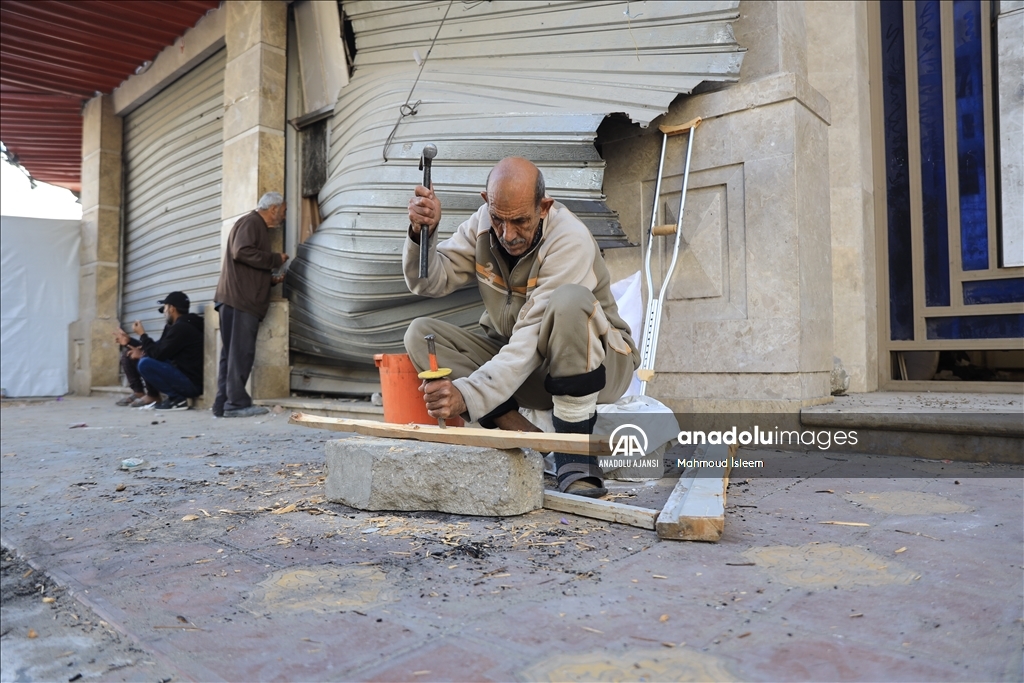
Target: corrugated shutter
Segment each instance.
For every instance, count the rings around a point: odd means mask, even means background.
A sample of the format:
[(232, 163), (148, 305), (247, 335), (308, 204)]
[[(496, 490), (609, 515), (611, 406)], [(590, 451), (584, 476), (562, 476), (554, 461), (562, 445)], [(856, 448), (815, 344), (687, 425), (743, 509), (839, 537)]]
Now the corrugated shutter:
[[(407, 227), (407, 204), (413, 188), (423, 178), (416, 165), (424, 143), (435, 143), (439, 151), (432, 178), (445, 210), (438, 230), (443, 240), (477, 208), (488, 171), (501, 157), (514, 154), (533, 159), (545, 174), (549, 195), (564, 203), (586, 223), (602, 246), (611, 246), (620, 228), (603, 195), (604, 162), (593, 144), (605, 115), (620, 113), (645, 126), (667, 110), (672, 100), (705, 81), (738, 81), (743, 49), (736, 43), (730, 23), (738, 17), (738, 0), (680, 2), (671, 0), (637, 2), (603, 1), (386, 2), (345, 0), (341, 6), (352, 23), (357, 48), (353, 77), (342, 91), (331, 120), (328, 179), (319, 194), (321, 226), (299, 249), (289, 274), (292, 350), (328, 362), (368, 363), (375, 352), (400, 352), (404, 332), (412, 318), (429, 315), (471, 329), (481, 311), (475, 285), (438, 301), (412, 296), (404, 283), (401, 262)], [(414, 84), (417, 113), (400, 121), (384, 161), (384, 145)], [(437, 39), (421, 74), (412, 54), (426, 55), (436, 35)]]
[(224, 74), (227, 52), (222, 49), (173, 83), (169, 87), (126, 117), (124, 128), (125, 209), (126, 229), (121, 321), (125, 325), (136, 319), (142, 320), (148, 331), (158, 333), (164, 324), (155, 303), (170, 291), (181, 290), (190, 296), (194, 313), (213, 298), (220, 267), (220, 244)]

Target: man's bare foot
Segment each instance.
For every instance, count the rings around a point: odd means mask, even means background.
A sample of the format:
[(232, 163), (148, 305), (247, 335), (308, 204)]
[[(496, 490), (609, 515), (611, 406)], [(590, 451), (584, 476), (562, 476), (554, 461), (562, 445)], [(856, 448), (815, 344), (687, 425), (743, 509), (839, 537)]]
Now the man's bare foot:
[(536, 426), (516, 410), (508, 412), (501, 416), (494, 418), (494, 423), (497, 428), (510, 431), (531, 432), (541, 432), (542, 430)]

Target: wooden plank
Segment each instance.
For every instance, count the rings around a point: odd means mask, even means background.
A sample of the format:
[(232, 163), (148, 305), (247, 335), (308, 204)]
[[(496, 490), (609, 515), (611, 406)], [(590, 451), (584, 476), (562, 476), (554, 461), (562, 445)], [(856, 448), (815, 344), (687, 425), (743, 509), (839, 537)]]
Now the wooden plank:
[(289, 423), (295, 425), (388, 438), (414, 440), (455, 445), (474, 446), (504, 449), (517, 448), (530, 448), (542, 453), (558, 452), (592, 456), (607, 455), (611, 452), (606, 441), (601, 441), (587, 435), (538, 432), (515, 432), (506, 430), (459, 427), (441, 428), (435, 425), (403, 424), (384, 423), (370, 420), (324, 417), (297, 412), (292, 414)]
[(655, 530), (655, 521), (659, 514), (657, 510), (597, 499), (588, 498), (554, 491), (545, 491), (543, 507), (547, 509), (618, 523), (650, 530)]
[(679, 540), (691, 540), (717, 542), (724, 531), (726, 495), (732, 458), (736, 453), (737, 445), (708, 446), (703, 454), (693, 456), (697, 458), (716, 461), (726, 461), (725, 467), (699, 469), (689, 468), (684, 472), (656, 521), (656, 529), (660, 538)]

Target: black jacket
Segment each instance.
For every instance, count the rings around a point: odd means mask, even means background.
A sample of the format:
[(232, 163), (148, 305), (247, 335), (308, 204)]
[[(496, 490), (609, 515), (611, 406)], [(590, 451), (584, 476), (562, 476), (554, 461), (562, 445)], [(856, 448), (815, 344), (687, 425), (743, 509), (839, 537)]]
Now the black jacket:
[(190, 313), (182, 316), (172, 325), (166, 325), (159, 340), (155, 341), (147, 334), (143, 334), (140, 338), (145, 355), (156, 360), (168, 362), (182, 372), (201, 392), (203, 387), (204, 344), (203, 317), (196, 314)]

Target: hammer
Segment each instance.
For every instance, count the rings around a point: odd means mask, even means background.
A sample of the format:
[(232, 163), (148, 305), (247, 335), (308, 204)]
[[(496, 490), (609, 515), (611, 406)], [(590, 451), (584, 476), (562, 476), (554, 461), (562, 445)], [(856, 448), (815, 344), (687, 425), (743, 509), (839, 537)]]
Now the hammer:
[[(419, 279), (428, 279), (429, 255), (429, 246), (430, 236), (429, 227), (424, 225), (420, 231), (420, 246)], [(423, 171), (423, 186), (430, 190), (431, 188), (431, 164), (432, 160), (437, 154), (437, 148), (433, 143), (429, 143), (424, 146), (420, 160), (419, 169)]]
[[(439, 368), (436, 356), (435, 343), (435, 335), (431, 334), (424, 337), (427, 343), (429, 359), (430, 369), (422, 372), (418, 373), (418, 378), (430, 381), (443, 378), (451, 374), (452, 370), (448, 368)], [(444, 418), (438, 418), (438, 425), (441, 429), (446, 427)]]

